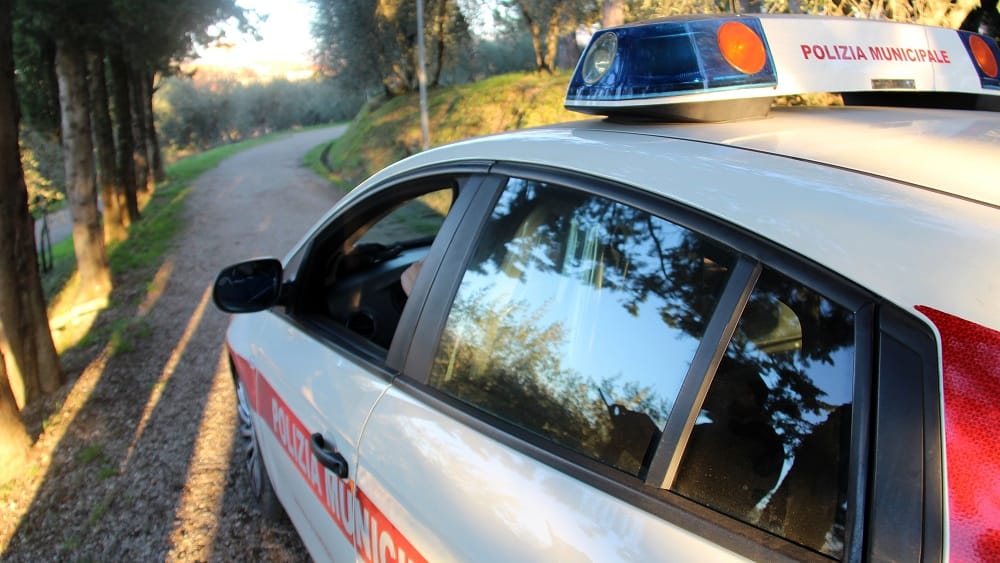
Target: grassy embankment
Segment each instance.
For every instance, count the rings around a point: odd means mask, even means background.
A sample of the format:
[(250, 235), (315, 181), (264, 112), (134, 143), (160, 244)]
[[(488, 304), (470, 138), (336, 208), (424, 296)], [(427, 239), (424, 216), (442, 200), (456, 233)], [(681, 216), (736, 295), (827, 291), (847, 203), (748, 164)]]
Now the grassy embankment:
[[(431, 90), (428, 95), (429, 120), (432, 145), (437, 146), (468, 138), (560, 122), (587, 119), (586, 115), (563, 109), (564, 96), (572, 73), (566, 71), (550, 75), (533, 73), (515, 73), (498, 76), (475, 83)], [(344, 135), (331, 143), (316, 147), (306, 155), (305, 161), (318, 174), (328, 177), (338, 188), (348, 191), (365, 178), (389, 164), (419, 151), (421, 144), (419, 105), (418, 95), (414, 93), (385, 101), (377, 100), (361, 111)], [(773, 106), (828, 105), (842, 105), (839, 95), (815, 94), (778, 97)]]
[[(584, 118), (581, 114), (563, 109), (563, 100), (570, 75), (567, 71), (555, 74), (515, 73), (493, 77), (476, 83), (432, 89), (428, 94), (428, 110), (432, 145), (436, 146), (472, 137)], [(328, 145), (317, 146), (305, 158), (312, 169), (329, 178), (334, 185), (346, 191), (352, 188), (369, 175), (389, 164), (419, 151), (421, 146), (419, 99), (417, 93), (368, 105), (358, 116), (344, 135), (330, 145), (327, 158), (329, 171), (320, 160)]]

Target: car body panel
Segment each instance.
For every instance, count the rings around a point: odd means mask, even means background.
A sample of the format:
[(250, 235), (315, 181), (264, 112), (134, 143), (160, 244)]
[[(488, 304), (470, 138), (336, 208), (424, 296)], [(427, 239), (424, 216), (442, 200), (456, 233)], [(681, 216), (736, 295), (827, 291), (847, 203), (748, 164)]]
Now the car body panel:
[[(818, 162), (922, 186), (995, 205), (1000, 205), (1000, 191), (977, 174), (955, 174), (949, 164), (959, 162), (969, 171), (988, 170), (1000, 151), (1000, 117), (958, 110), (892, 109), (869, 107), (828, 107), (803, 111), (799, 108), (775, 108), (767, 119), (735, 122), (717, 128), (701, 127), (688, 133), (687, 138), (730, 145), (783, 156)], [(865, 139), (864, 145), (859, 145), (858, 139)]]
[(387, 514), (408, 535), (429, 561), (631, 561), (656, 560), (697, 561), (741, 561), (746, 559), (520, 453), (447, 416), (394, 386), (377, 404), (360, 449), (361, 463), (357, 479), (357, 486), (382, 504)]
[[(262, 424), (256, 425), (271, 477), (286, 509), (291, 502), (305, 518), (296, 523), (300, 529), (305, 525), (322, 544), (321, 550), (338, 560), (354, 556), (353, 527), (343, 523), (351, 514), (339, 520), (334, 517), (340, 513), (332, 491), (340, 480), (318, 462), (309, 449), (308, 441), (313, 433), (319, 433), (347, 459), (352, 476), (357, 464), (357, 444), (371, 408), (388, 385), (388, 379), (359, 366), (357, 360), (345, 356), (322, 344), (281, 315), (269, 311), (235, 317), (229, 334), (240, 333), (243, 325), (258, 327), (255, 342), (237, 342), (230, 336), (231, 345), (236, 353), (246, 349), (259, 377), (255, 386), (256, 413)], [(318, 546), (309, 546), (314, 553)]]

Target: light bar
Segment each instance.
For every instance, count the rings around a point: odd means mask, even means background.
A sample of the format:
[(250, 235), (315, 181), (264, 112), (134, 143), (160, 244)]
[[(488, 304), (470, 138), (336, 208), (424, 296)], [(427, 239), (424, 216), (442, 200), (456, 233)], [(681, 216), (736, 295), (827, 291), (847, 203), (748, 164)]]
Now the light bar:
[(567, 92), (565, 108), (585, 113), (632, 118), (684, 121), (714, 121), (766, 116), (773, 96), (825, 92), (845, 93), (845, 102), (1000, 110), (1000, 50), (992, 38), (974, 33), (912, 24), (849, 18), (805, 16), (726, 16), (671, 18), (613, 28), (595, 33), (575, 72)]

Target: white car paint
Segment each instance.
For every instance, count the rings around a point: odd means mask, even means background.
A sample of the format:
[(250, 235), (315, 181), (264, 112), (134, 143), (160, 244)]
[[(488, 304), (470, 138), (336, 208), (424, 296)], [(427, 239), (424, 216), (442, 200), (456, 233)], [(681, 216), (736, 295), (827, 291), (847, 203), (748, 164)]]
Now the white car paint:
[[(240, 344), (248, 345), (253, 363), (259, 374), (257, 393), (258, 431), (272, 480), (287, 511), (313, 554), (325, 553), (333, 560), (349, 560), (355, 553), (353, 538), (344, 533), (330, 512), (337, 513), (331, 495), (317, 495), (311, 472), (318, 475), (320, 490), (327, 492), (332, 474), (316, 462), (308, 447), (301, 451), (300, 441), (280, 424), (265, 419), (285, 402), (284, 416), (298, 420), (308, 434), (321, 433), (327, 442), (334, 444), (348, 462), (352, 477), (358, 465), (357, 447), (363, 427), (372, 407), (388, 386), (386, 380), (363, 369), (353, 360), (327, 347), (318, 344), (316, 340), (274, 313), (262, 312), (238, 318), (232, 325), (251, 324), (259, 326), (255, 341), (239, 343), (231, 336), (234, 349), (245, 349)], [(267, 385), (279, 399), (266, 401)], [(297, 463), (305, 455), (308, 461)]]
[(420, 539), (422, 554), (430, 561), (562, 561), (745, 561), (740, 556), (503, 445), (394, 388), (378, 402), (360, 449), (362, 462), (357, 479), (358, 486), (374, 498), (404, 535)]

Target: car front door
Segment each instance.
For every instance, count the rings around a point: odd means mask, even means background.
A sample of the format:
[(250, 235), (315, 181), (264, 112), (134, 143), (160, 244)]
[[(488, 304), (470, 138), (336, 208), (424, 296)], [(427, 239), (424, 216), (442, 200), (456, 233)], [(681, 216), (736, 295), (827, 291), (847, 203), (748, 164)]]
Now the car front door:
[(358, 441), (371, 408), (386, 389), (395, 372), (392, 358), (396, 331), (407, 309), (417, 305), (422, 287), (419, 272), (446, 241), (436, 235), (447, 227), (458, 196), (470, 178), (455, 174), (411, 179), (376, 189), (333, 215), (301, 249), (301, 262), (294, 256), (286, 272), (285, 286), (290, 288), (285, 307), (278, 307), (264, 319), (251, 355), (260, 375), (256, 392), (256, 409), (266, 424), (260, 435), (266, 462), (284, 506), (314, 558), (344, 561), (353, 559), (361, 539), (356, 537), (356, 511), (361, 510), (353, 493)]

